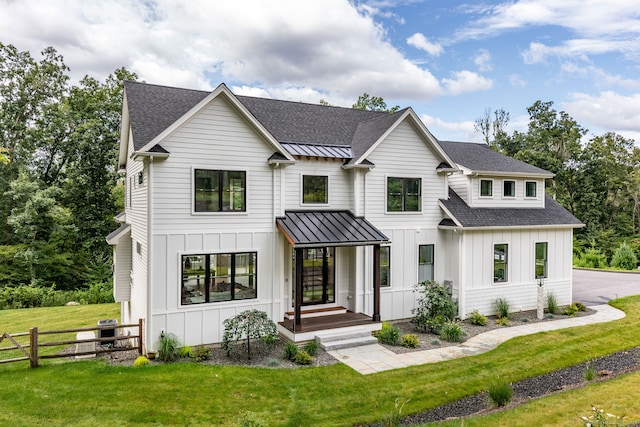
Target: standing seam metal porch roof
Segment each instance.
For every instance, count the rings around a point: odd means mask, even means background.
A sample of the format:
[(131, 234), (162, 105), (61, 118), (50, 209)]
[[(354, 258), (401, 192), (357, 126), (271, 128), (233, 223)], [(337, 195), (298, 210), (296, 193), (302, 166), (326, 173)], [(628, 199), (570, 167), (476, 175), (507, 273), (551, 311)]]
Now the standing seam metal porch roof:
[(292, 246), (299, 248), (304, 247), (333, 246), (358, 246), (388, 243), (390, 239), (363, 217), (358, 217), (348, 210), (329, 210), (327, 211), (286, 211), (284, 217), (276, 217), (277, 226)]

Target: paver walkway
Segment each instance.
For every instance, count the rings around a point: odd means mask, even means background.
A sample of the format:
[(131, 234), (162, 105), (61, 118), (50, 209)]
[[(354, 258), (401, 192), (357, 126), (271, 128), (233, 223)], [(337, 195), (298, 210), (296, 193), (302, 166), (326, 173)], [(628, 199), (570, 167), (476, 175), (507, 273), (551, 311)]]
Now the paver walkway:
[(335, 358), (363, 375), (411, 366), (437, 362), (467, 356), (480, 354), (492, 350), (502, 343), (514, 337), (584, 325), (607, 322), (623, 318), (627, 315), (622, 311), (605, 304), (589, 307), (597, 312), (592, 315), (516, 326), (496, 329), (477, 335), (459, 345), (427, 350), (397, 354), (378, 344), (374, 344), (332, 351), (328, 352)]

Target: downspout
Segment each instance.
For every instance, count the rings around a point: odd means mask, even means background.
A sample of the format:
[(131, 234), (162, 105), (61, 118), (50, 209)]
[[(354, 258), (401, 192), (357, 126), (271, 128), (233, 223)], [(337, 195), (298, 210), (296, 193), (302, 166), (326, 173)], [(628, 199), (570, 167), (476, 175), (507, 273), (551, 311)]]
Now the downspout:
[(152, 245), (153, 213), (152, 192), (153, 174), (153, 170), (152, 166), (153, 162), (153, 157), (150, 157), (148, 162), (147, 193), (147, 221), (146, 219), (147, 229), (146, 266), (147, 272), (146, 295), (147, 302), (146, 313), (146, 324), (144, 329), (146, 330), (146, 340), (145, 348), (153, 348), (153, 343), (151, 337), (152, 326), (151, 303), (151, 298), (152, 292), (150, 291), (153, 281), (153, 271), (150, 254)]

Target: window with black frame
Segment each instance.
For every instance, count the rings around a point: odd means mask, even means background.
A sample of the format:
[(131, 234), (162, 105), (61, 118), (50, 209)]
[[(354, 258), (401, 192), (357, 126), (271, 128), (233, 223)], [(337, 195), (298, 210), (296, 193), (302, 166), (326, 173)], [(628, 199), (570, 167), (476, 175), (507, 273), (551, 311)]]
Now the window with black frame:
[(246, 211), (246, 172), (241, 171), (208, 170), (202, 169), (195, 169), (194, 174), (194, 212), (242, 212)]
[(387, 212), (421, 212), (421, 178), (413, 178), (387, 177)]

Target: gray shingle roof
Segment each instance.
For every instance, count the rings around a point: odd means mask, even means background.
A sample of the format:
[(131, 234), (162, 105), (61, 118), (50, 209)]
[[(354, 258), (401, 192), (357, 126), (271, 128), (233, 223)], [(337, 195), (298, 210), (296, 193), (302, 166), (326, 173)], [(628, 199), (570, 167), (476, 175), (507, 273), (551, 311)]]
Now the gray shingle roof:
[(347, 210), (333, 211), (286, 211), (285, 216), (276, 218), (276, 223), (279, 229), (284, 233), (287, 239), (295, 247), (334, 246), (344, 246), (367, 245), (385, 243), (389, 241), (387, 237), (363, 217), (357, 217)]
[[(453, 190), (449, 188), (449, 199), (439, 201), (450, 214), (453, 220), (462, 225), (463, 228), (487, 227), (520, 227), (543, 226), (555, 226), (582, 227), (584, 224), (549, 196), (545, 194), (545, 208), (470, 208)], [(451, 226), (450, 222), (445, 219), (439, 224), (443, 226)]]
[(438, 141), (445, 152), (458, 164), (475, 172), (515, 173), (525, 175), (543, 175), (554, 176), (550, 172), (496, 152), (485, 144), (459, 142), (445, 141)]

